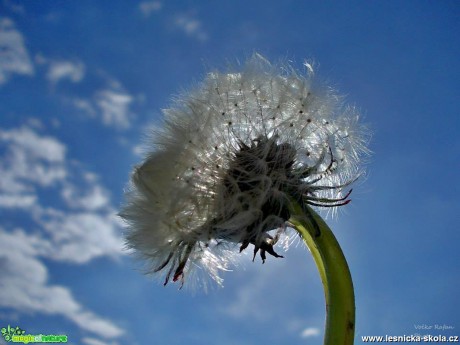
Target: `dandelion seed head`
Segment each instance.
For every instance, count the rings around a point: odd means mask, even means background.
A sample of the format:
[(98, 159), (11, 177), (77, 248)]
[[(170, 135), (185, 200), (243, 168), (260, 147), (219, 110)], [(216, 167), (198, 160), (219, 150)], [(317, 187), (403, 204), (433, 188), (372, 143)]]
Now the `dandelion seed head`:
[[(307, 72), (304, 76), (289, 66), (272, 64), (256, 53), (239, 71), (212, 72), (194, 89), (176, 98), (173, 105), (164, 111), (164, 125), (153, 130), (152, 149), (143, 162), (134, 169), (126, 203), (121, 213), (127, 224), (127, 244), (150, 263), (150, 271), (159, 273), (167, 284), (170, 280), (184, 282), (201, 270), (219, 285), (223, 284), (220, 271), (228, 270), (234, 260), (235, 252), (244, 250), (250, 244), (254, 245), (254, 256), (259, 251), (264, 262), (266, 253), (279, 257), (273, 247), (285, 233), (286, 223), (290, 216), (287, 206), (291, 198), (308, 205), (333, 207), (346, 204), (348, 195), (342, 191), (363, 173), (360, 162), (366, 151), (367, 137), (365, 128), (359, 123), (359, 115), (353, 107), (344, 106), (342, 98), (329, 88), (313, 83), (313, 66), (306, 64)], [(281, 239), (285, 248), (291, 240)]]

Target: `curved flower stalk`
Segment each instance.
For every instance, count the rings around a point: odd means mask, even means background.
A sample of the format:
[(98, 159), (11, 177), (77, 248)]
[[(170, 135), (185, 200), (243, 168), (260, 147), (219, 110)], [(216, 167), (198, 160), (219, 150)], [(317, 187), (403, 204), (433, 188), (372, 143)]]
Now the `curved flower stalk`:
[(355, 318), (354, 291), (350, 272), (346, 260), (340, 247), (334, 235), (322, 218), (312, 209), (308, 205), (303, 208), (293, 202), (291, 208), (291, 215), (290, 222), (299, 233), (310, 250), (317, 265), (324, 288), (326, 303), (327, 316), (326, 321), (326, 329), (324, 341), (325, 345), (339, 345), (353, 344), (354, 340)]
[[(366, 130), (358, 121), (359, 117), (354, 108), (344, 106), (341, 98), (330, 88), (314, 84), (312, 67), (306, 63), (306, 73), (297, 72), (288, 65), (273, 65), (257, 53), (237, 71), (209, 73), (201, 84), (194, 89), (178, 97), (171, 108), (164, 110), (164, 122), (162, 127), (153, 130), (153, 148), (141, 165), (135, 167), (127, 195), (127, 201), (120, 214), (128, 224), (127, 245), (148, 262), (148, 271), (163, 277), (165, 286), (169, 281), (179, 281), (182, 287), (196, 272), (207, 272), (214, 281), (221, 285), (220, 272), (228, 269), (236, 252), (245, 250), (252, 244), (254, 257), (259, 253), (263, 263), (268, 255), (282, 257), (273, 247), (282, 236), (290, 236), (286, 231), (288, 225), (297, 222), (296, 228), (305, 226), (314, 240), (320, 237), (324, 227), (310, 211), (309, 206), (334, 209), (348, 203), (351, 191), (349, 187), (362, 173), (359, 162), (366, 149)], [(302, 221), (298, 216), (298, 208), (304, 211)]]

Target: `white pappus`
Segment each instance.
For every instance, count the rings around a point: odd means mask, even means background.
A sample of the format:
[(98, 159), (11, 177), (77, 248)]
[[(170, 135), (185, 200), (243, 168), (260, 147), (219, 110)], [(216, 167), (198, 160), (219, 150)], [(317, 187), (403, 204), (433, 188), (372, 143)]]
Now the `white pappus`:
[(135, 167), (126, 196), (126, 202), (120, 214), (127, 224), (126, 244), (148, 263), (148, 271), (160, 274), (166, 286), (169, 280), (184, 282), (198, 268), (209, 273), (212, 279), (221, 285), (220, 271), (227, 269), (235, 252), (242, 251), (250, 244), (254, 245), (254, 257), (258, 251), (265, 262), (266, 253), (279, 257), (273, 246), (284, 232), (289, 216), (289, 200), (318, 207), (334, 207), (348, 204), (351, 190), (347, 187), (363, 173), (360, 163), (362, 157), (367, 151), (367, 130), (358, 122), (359, 116), (353, 107), (344, 106), (342, 97), (326, 86), (314, 84), (314, 71), (309, 64), (305, 73), (298, 72), (286, 64), (273, 65), (256, 53), (242, 66), (233, 71), (208, 73), (203, 82), (192, 90), (177, 97), (171, 108), (164, 110), (163, 126), (153, 129), (151, 151), (140, 165)]

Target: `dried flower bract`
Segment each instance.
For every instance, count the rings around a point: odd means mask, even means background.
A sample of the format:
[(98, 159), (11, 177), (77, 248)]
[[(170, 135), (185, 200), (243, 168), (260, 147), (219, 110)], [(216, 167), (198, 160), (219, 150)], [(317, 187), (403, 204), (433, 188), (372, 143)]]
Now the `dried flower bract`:
[(252, 244), (264, 262), (267, 253), (280, 258), (273, 246), (284, 232), (289, 215), (289, 200), (320, 207), (333, 207), (347, 204), (351, 189), (347, 188), (362, 172), (358, 164), (362, 155), (366, 150), (366, 131), (358, 122), (358, 115), (353, 107), (344, 107), (341, 98), (331, 89), (314, 83), (312, 67), (308, 64), (305, 73), (297, 72), (288, 65), (273, 65), (256, 53), (239, 71), (209, 73), (201, 84), (191, 91), (178, 97), (171, 108), (164, 110), (164, 126), (154, 129), (152, 149), (142, 164), (134, 169), (126, 203), (121, 213), (128, 225), (126, 244), (149, 262), (150, 271), (163, 273), (164, 285), (170, 280), (183, 282), (197, 268), (208, 272), (213, 280), (221, 284), (220, 271), (228, 268), (232, 255)]

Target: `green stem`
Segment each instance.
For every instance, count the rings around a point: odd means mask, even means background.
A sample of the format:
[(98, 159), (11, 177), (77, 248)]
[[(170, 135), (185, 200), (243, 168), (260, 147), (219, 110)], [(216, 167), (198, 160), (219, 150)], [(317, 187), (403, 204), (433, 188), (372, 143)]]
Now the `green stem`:
[(351, 275), (346, 260), (340, 247), (335, 237), (330, 229), (324, 221), (313, 209), (306, 205), (304, 209), (297, 202), (292, 202), (290, 207), (291, 217), (289, 220), (300, 234), (313, 255), (315, 261), (319, 271), (325, 292), (326, 306), (326, 324), (324, 340), (324, 345), (352, 345), (354, 341), (355, 310), (353, 285)]

